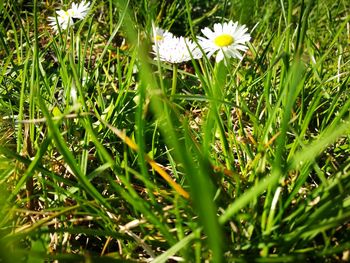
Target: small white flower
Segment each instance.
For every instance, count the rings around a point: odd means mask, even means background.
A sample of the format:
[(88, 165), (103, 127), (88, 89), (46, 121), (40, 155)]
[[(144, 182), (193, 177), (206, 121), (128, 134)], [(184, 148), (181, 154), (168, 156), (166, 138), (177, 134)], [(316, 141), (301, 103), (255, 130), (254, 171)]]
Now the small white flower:
[(153, 42), (157, 43), (162, 42), (165, 38), (169, 37), (173, 37), (173, 34), (170, 32), (161, 28), (157, 27), (153, 27)]
[(196, 45), (192, 41), (188, 39), (183, 37), (168, 36), (159, 42), (157, 42), (152, 46), (153, 52), (159, 60), (164, 61), (171, 63), (180, 63), (194, 59), (202, 58), (202, 54)]
[(57, 15), (57, 19), (56, 21), (56, 17), (48, 17), (48, 19), (50, 23), (49, 24), (57, 34), (58, 30), (58, 26), (61, 30), (65, 30), (66, 29), (74, 23), (72, 18), (67, 11), (61, 10), (57, 11), (56, 10)]
[(230, 58), (230, 57), (242, 59), (243, 58), (240, 52), (241, 51), (245, 52), (248, 48), (245, 44), (250, 41), (250, 34), (246, 32), (248, 31), (245, 25), (238, 25), (238, 22), (228, 21), (230, 22), (221, 24), (219, 23), (214, 24), (214, 32), (207, 27), (201, 30), (205, 37), (198, 36), (199, 44), (203, 50), (206, 54), (208, 58), (212, 56), (216, 51), (216, 62), (222, 61), (225, 57)]
[(62, 30), (66, 30), (66, 29), (74, 24), (74, 19), (80, 19), (78, 20), (84, 19), (87, 14), (89, 10), (90, 2), (85, 3), (85, 0), (80, 3), (81, 4), (72, 3), (72, 7), (66, 11), (62, 10), (56, 11), (57, 16), (57, 20), (56, 21), (56, 17), (49, 17), (48, 19), (50, 23), (49, 24), (57, 34), (58, 31), (58, 27)]
[(72, 5), (71, 9), (68, 10), (68, 12), (72, 18), (79, 19), (84, 19), (86, 16), (89, 10), (90, 2), (85, 3), (85, 0), (78, 5), (73, 2)]

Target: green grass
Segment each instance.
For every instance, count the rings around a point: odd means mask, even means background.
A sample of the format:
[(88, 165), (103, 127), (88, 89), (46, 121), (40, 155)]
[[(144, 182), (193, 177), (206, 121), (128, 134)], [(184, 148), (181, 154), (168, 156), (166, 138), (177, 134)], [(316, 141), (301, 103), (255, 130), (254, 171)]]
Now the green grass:
[[(311, 261), (332, 262), (349, 260), (350, 241), (350, 169), (349, 77), (350, 73), (350, 4), (346, 1), (317, 0), (255, 1), (131, 1), (115, 0), (93, 1), (89, 16), (75, 25), (74, 30), (53, 34), (47, 20), (57, 8), (68, 7), (71, 1), (63, 1), (63, 6), (54, 1), (0, 1), (0, 262), (7, 262), (146, 262), (170, 262), (182, 260), (186, 262), (282, 262)], [(179, 65), (175, 75), (170, 64), (153, 60), (151, 50), (152, 21), (175, 34), (195, 38), (205, 26), (231, 19), (247, 25), (253, 38), (242, 62), (232, 59), (227, 65), (203, 58)]]

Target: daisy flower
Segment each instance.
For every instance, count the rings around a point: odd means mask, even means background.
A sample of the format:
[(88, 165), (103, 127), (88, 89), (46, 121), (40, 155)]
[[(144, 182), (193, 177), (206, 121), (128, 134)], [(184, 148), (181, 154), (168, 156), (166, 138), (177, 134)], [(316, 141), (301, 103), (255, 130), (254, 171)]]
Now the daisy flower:
[(229, 58), (231, 57), (241, 59), (243, 58), (240, 51), (244, 52), (249, 48), (244, 44), (249, 41), (251, 37), (249, 33), (247, 33), (248, 30), (245, 25), (238, 25), (238, 22), (228, 21), (230, 22), (221, 24), (219, 23), (214, 24), (214, 29), (213, 31), (207, 27), (201, 30), (205, 37), (198, 36), (198, 42), (209, 59), (217, 51), (216, 58), (216, 62), (220, 62), (222, 60), (226, 57)]
[(74, 23), (72, 18), (67, 11), (61, 10), (57, 11), (56, 12), (57, 16), (57, 20), (56, 21), (56, 17), (48, 17), (49, 22), (50, 22), (49, 24), (57, 34), (58, 31), (58, 27), (62, 30), (64, 30), (68, 28), (68, 26), (72, 25)]
[(154, 27), (153, 25), (153, 42), (158, 43), (158, 42), (162, 42), (165, 38), (169, 37), (173, 37), (173, 34), (170, 32), (161, 28), (157, 27)]
[(201, 57), (202, 55), (200, 51), (196, 45), (192, 41), (188, 39), (183, 37), (167, 36), (162, 41), (154, 43), (152, 47), (153, 52), (159, 60), (168, 62), (173, 64), (180, 63), (191, 60), (191, 58), (197, 59)]
[(49, 17), (48, 19), (50, 23), (49, 24), (57, 34), (58, 30), (58, 26), (62, 31), (66, 29), (74, 24), (74, 19), (80, 19), (78, 20), (84, 19), (87, 14), (89, 10), (90, 2), (85, 3), (85, 0), (80, 3), (81, 4), (72, 3), (72, 7), (66, 11), (62, 10), (56, 11), (57, 16), (57, 20), (56, 21), (56, 17)]
[(80, 3), (81, 4), (75, 4), (73, 1), (71, 9), (68, 10), (68, 12), (72, 18), (79, 19), (81, 19), (80, 20), (85, 18), (89, 10), (90, 2), (85, 3), (85, 0)]

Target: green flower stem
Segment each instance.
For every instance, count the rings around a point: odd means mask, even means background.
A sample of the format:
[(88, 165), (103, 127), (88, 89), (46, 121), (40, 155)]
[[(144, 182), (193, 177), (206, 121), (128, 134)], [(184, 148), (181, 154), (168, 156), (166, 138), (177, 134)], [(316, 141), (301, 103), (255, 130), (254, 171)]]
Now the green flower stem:
[(172, 83), (171, 96), (171, 100), (173, 100), (173, 97), (176, 93), (177, 79), (177, 75), (178, 69), (177, 64), (173, 64), (173, 76)]

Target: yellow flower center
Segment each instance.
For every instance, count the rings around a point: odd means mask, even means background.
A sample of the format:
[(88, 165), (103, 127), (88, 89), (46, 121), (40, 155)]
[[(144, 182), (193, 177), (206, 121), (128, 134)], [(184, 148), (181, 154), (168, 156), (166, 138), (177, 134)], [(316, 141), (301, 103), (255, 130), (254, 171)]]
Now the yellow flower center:
[(155, 38), (156, 41), (160, 41), (163, 40), (163, 36), (159, 35), (156, 35)]
[(62, 17), (65, 19), (69, 18), (71, 15), (69, 11), (68, 9), (68, 11), (64, 11), (64, 15)]
[(231, 45), (234, 41), (234, 39), (231, 35), (227, 34), (223, 34), (218, 36), (214, 39), (215, 46), (216, 45), (220, 47), (223, 47)]

